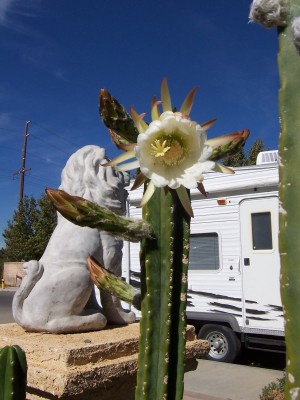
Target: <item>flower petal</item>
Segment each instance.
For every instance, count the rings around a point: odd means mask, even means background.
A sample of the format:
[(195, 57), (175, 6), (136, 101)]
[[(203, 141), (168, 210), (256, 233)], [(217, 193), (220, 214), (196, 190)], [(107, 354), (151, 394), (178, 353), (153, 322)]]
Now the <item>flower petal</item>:
[(166, 77), (162, 80), (161, 89), (161, 93), (162, 105), (163, 111), (172, 111), (172, 108), (170, 95), (168, 86)]
[(210, 127), (214, 125), (217, 120), (216, 118), (205, 122), (201, 124), (200, 124), (202, 129), (205, 130), (209, 129)]
[(158, 120), (160, 116), (160, 112), (158, 106), (158, 105), (162, 103), (162, 102), (157, 100), (155, 96), (154, 96), (151, 103), (151, 115), (152, 121), (157, 120)]
[(139, 133), (143, 133), (148, 129), (148, 125), (143, 119), (146, 114), (145, 113), (139, 114), (135, 111), (133, 107), (131, 105), (130, 109), (130, 113), (135, 125), (139, 132)]
[(189, 115), (191, 111), (195, 95), (196, 92), (198, 88), (196, 87), (189, 92), (184, 101), (180, 109), (180, 112), (184, 115)]
[(183, 207), (190, 217), (194, 217), (193, 211), (191, 205), (190, 199), (185, 188), (182, 186), (180, 186), (180, 187), (176, 189), (178, 196)]
[(118, 171), (128, 171), (134, 169), (139, 168), (140, 164), (138, 160), (137, 160), (124, 164), (119, 165), (121, 166), (115, 166), (114, 169)]
[(197, 188), (200, 192), (202, 194), (206, 197), (207, 197), (207, 191), (206, 193), (205, 188), (202, 182), (198, 182)]
[(133, 150), (137, 144), (138, 143), (131, 143), (127, 144), (120, 144), (116, 146), (121, 150), (126, 151), (126, 152), (129, 151)]
[(147, 178), (140, 172), (136, 177), (135, 181), (134, 181), (133, 185), (130, 190), (134, 190), (138, 188), (145, 182)]
[(141, 202), (140, 205), (140, 207), (143, 207), (150, 199), (154, 193), (155, 191), (155, 187), (152, 181), (150, 181), (145, 192)]
[(130, 151), (125, 152), (116, 157), (112, 160), (102, 165), (105, 166), (113, 166), (127, 160), (135, 157), (135, 152), (134, 150), (130, 150)]
[(217, 172), (229, 174), (235, 174), (235, 171), (230, 168), (227, 167), (222, 164), (220, 164), (216, 163), (215, 166), (214, 171)]

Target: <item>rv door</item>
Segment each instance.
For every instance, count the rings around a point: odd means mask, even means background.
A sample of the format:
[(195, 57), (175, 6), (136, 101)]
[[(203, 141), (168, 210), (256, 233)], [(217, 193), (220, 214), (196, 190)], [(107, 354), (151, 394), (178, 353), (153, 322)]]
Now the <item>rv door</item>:
[(241, 202), (240, 207), (241, 238), (242, 260), (243, 298), (244, 331), (251, 333), (258, 333), (262, 330), (270, 330), (269, 334), (279, 335), (283, 330), (283, 314), (280, 293), (280, 262), (278, 246), (278, 197), (268, 197), (265, 198), (245, 200)]

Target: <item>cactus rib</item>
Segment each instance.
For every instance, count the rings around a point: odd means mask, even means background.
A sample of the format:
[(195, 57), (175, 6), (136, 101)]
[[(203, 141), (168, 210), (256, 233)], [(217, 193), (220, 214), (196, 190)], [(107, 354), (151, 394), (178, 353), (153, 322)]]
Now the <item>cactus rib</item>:
[(299, 296), (300, 284), (299, 259), (299, 247), (300, 233), (299, 229), (300, 213), (299, 203), (300, 199), (300, 182), (298, 177), (300, 136), (299, 134), (300, 124), (300, 57), (295, 48), (292, 39), (292, 20), (300, 14), (299, 0), (290, 0), (287, 27), (279, 29), (279, 44), (280, 48), (278, 59), (281, 86), (279, 94), (279, 101), (281, 132), (279, 148), (280, 162), (280, 185), (279, 189), (280, 201), (280, 247), (282, 275), (281, 282), (281, 292), (285, 315), (285, 331), (287, 347), (287, 369), (286, 398), (300, 399), (300, 350), (298, 342), (300, 331)]
[(171, 190), (166, 193), (163, 189), (157, 189), (151, 199), (143, 209), (143, 218), (151, 224), (155, 239), (143, 239), (141, 257), (142, 311), (140, 344), (138, 377), (136, 393), (136, 399), (140, 400), (181, 399), (183, 391), (183, 373), (185, 342), (185, 314), (189, 227), (190, 218), (184, 211), (175, 191)]
[(24, 352), (17, 344), (12, 346), (6, 346), (0, 350), (0, 400), (25, 400), (26, 396), (27, 370), (27, 366), (26, 357)]

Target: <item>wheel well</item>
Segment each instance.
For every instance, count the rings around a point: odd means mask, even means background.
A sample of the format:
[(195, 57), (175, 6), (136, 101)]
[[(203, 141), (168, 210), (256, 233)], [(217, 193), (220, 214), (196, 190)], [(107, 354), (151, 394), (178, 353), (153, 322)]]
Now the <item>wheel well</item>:
[(205, 320), (200, 320), (202, 321), (196, 320), (188, 320), (188, 324), (193, 325), (195, 328), (197, 336), (201, 328), (205, 325), (212, 325), (210, 324), (225, 326), (231, 329), (232, 329), (233, 333), (234, 331), (236, 335), (241, 341), (241, 333), (235, 331), (229, 322), (225, 321), (221, 321)]

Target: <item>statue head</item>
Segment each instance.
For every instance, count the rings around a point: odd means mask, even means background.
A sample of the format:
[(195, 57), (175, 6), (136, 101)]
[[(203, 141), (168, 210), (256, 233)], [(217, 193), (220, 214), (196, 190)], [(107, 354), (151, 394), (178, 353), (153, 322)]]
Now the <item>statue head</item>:
[(116, 171), (111, 167), (106, 167), (102, 166), (108, 161), (105, 154), (105, 149), (94, 145), (87, 145), (77, 151), (71, 155), (64, 168), (61, 175), (61, 184), (59, 188), (72, 195), (78, 196), (102, 205), (110, 209), (119, 214), (124, 214), (126, 210), (126, 205), (127, 191), (123, 188), (129, 184), (129, 174)]

